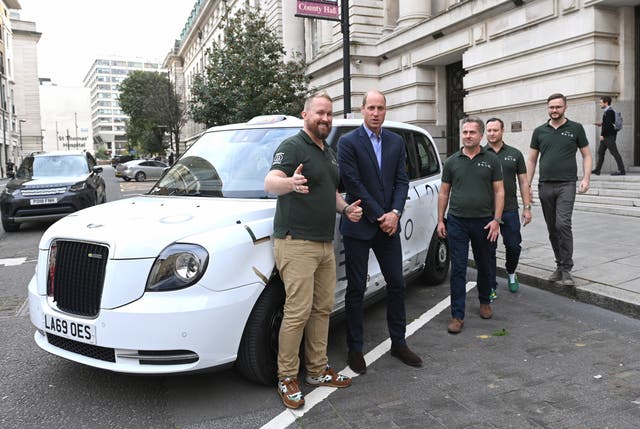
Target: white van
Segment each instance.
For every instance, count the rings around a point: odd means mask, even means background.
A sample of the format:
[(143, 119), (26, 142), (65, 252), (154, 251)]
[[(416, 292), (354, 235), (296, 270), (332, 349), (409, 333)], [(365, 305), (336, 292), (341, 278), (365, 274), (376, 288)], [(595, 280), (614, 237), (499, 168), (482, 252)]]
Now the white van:
[[(275, 382), (278, 334), (285, 294), (274, 263), (272, 235), (276, 198), (263, 192), (264, 178), (270, 168), (274, 151), (283, 140), (301, 130), (303, 120), (287, 116), (260, 117), (247, 123), (212, 128), (205, 132), (158, 181), (147, 194), (101, 205), (69, 215), (51, 226), (41, 238), (36, 273), (28, 285), (31, 322), (36, 326), (35, 342), (48, 352), (86, 365), (124, 373), (147, 374), (180, 373), (235, 364), (243, 376), (266, 385)], [(404, 136), (410, 187), (402, 220), (403, 271), (407, 277), (420, 274), (429, 285), (443, 282), (448, 272), (449, 256), (446, 241), (437, 238), (437, 200), (441, 176), (441, 162), (430, 135), (416, 126), (386, 121), (384, 127)], [(342, 244), (336, 223), (335, 247), (338, 273), (334, 314), (343, 311), (346, 282)], [(362, 121), (334, 119), (332, 132), (327, 141), (335, 148), (341, 135), (359, 126)], [(368, 296), (384, 290), (385, 284), (374, 256), (370, 258)]]

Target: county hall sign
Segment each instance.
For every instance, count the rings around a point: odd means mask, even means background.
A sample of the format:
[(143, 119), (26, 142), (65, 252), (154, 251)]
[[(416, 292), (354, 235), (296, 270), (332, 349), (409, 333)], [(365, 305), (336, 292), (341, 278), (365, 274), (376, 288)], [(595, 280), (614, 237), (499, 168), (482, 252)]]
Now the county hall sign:
[(297, 9), (296, 16), (334, 20), (339, 21), (339, 9), (337, 0), (309, 0), (311, 1), (297, 0)]

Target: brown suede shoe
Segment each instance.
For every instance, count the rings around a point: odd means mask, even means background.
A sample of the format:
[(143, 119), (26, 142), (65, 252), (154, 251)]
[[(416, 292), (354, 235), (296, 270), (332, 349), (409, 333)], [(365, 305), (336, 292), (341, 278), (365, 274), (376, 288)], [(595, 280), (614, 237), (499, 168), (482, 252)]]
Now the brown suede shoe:
[(421, 358), (406, 346), (402, 347), (396, 347), (392, 346), (390, 352), (391, 356), (395, 357), (399, 359), (407, 365), (417, 367), (421, 367), (423, 362)]
[(447, 328), (448, 332), (452, 334), (456, 334), (460, 333), (463, 327), (464, 323), (464, 321), (460, 319), (456, 318), (452, 318), (449, 323)]
[(491, 307), (490, 304), (480, 304), (480, 309), (479, 314), (480, 312), (480, 317), (484, 319), (488, 319), (492, 318), (493, 312)]
[(348, 351), (348, 367), (356, 373), (361, 374), (365, 374), (367, 369), (366, 363), (362, 352)]

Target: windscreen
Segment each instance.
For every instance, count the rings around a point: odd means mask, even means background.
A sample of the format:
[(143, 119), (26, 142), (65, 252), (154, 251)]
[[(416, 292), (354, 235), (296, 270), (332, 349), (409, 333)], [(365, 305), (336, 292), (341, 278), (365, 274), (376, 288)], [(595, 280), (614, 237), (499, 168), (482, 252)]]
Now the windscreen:
[(60, 155), (62, 156), (45, 156), (29, 157), (25, 158), (17, 173), (17, 178), (22, 179), (27, 179), (49, 177), (78, 176), (84, 175), (89, 173), (88, 164), (83, 156)]
[(185, 153), (164, 175), (148, 193), (152, 195), (173, 195), (207, 197), (249, 198), (268, 198), (267, 194), (264, 190), (264, 179), (271, 166), (274, 152), (283, 140), (299, 132), (300, 128), (266, 128), (256, 129), (231, 130), (208, 132), (193, 144)]

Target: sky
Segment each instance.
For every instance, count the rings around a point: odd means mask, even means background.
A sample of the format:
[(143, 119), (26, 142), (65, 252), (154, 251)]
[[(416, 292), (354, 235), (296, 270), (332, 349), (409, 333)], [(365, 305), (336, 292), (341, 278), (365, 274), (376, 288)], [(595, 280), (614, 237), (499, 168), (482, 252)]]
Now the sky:
[(38, 46), (38, 74), (40, 78), (50, 78), (55, 84), (67, 86), (83, 86), (82, 81), (95, 59), (113, 56), (136, 57), (161, 63), (172, 48), (175, 40), (179, 37), (196, 0), (175, 0), (171, 1), (155, 0), (17, 0), (23, 8), (19, 11), (21, 20), (36, 22), (36, 31), (42, 33)]

